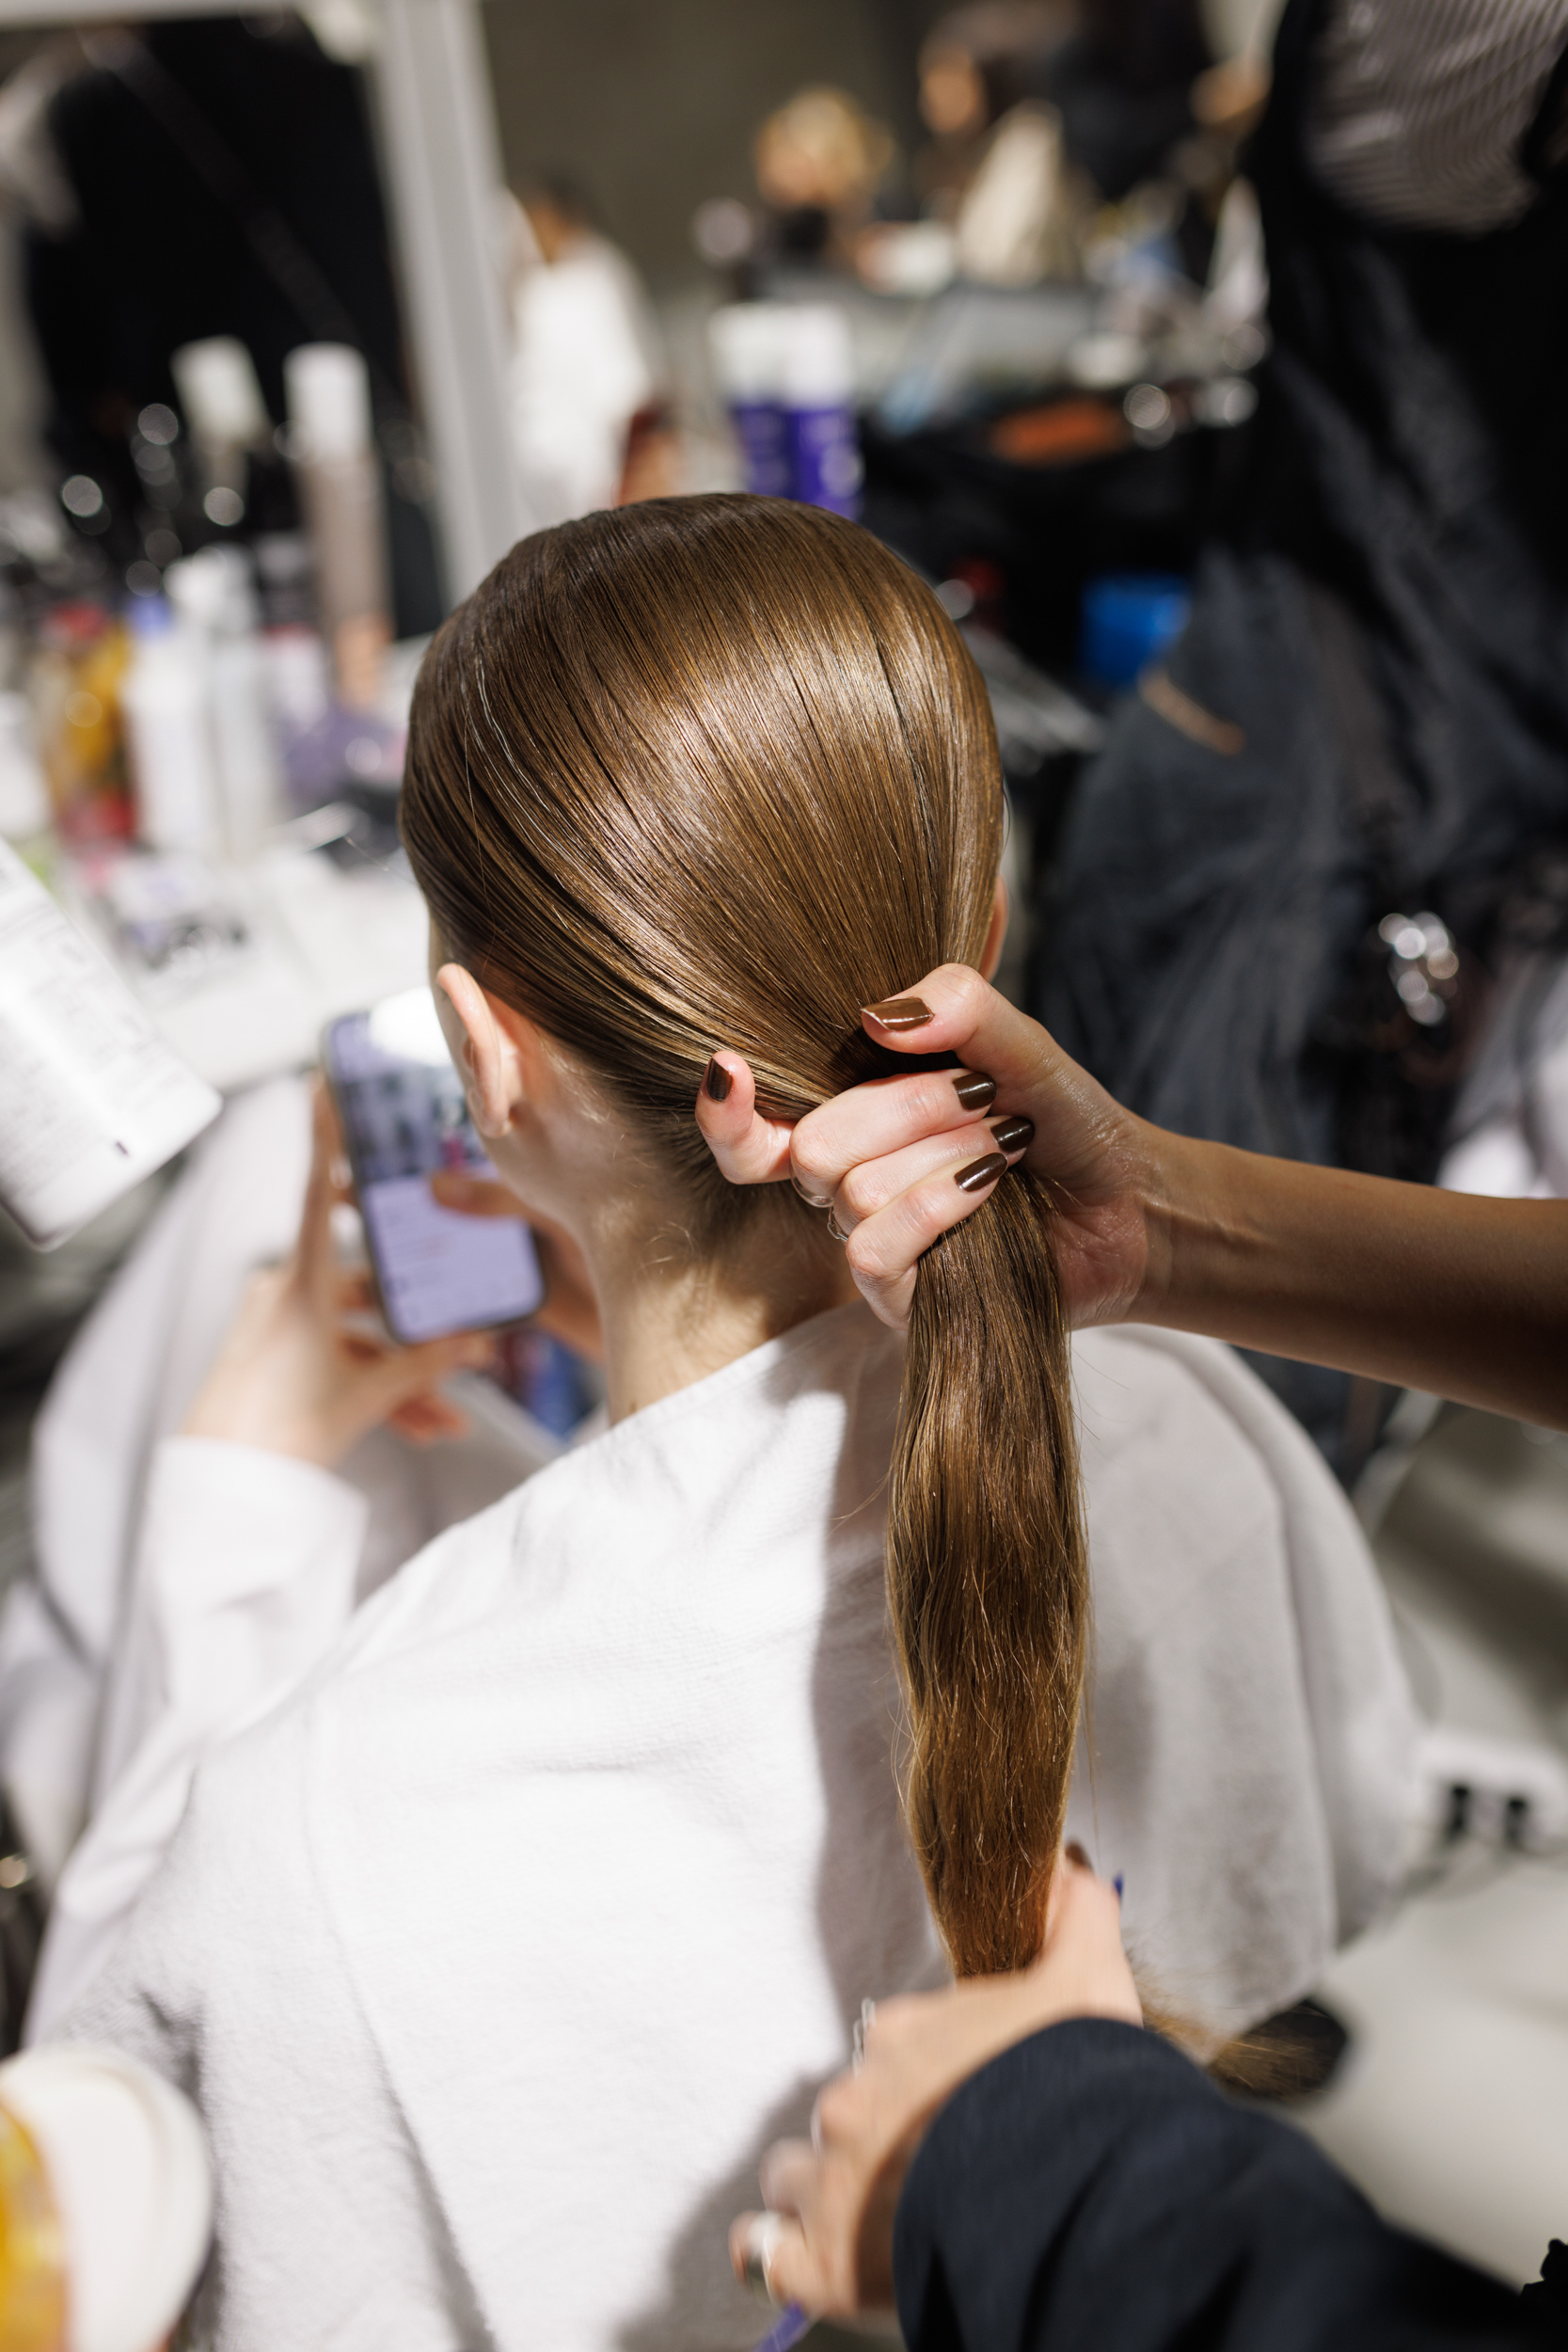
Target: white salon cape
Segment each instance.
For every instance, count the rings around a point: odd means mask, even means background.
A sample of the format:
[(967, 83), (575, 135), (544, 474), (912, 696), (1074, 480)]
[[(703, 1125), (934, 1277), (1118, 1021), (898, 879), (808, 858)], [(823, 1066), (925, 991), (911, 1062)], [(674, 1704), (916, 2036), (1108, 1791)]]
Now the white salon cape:
[[(273, 1080), (227, 1102), (65, 1355), (33, 1428), (29, 1502), (35, 1560), (0, 1602), (0, 1782), (42, 1883), (53, 1893), (68, 1855), (165, 1709), (162, 1618), (142, 1605), (138, 1561), (159, 1551), (161, 1442), (180, 1426), (233, 1320), (250, 1275), (287, 1257), (297, 1233), (310, 1152), (311, 1098), (305, 1079)], [(363, 1529), (353, 1589), (363, 1599), (436, 1533), (496, 1500), (560, 1452), (559, 1442), (489, 1381), (461, 1375), (449, 1386), (471, 1424), (464, 1438), (416, 1449), (384, 1429), (362, 1440), (341, 1469), (339, 1512), (353, 1511)], [(254, 1642), (240, 1645), (238, 1688), (210, 1684), (199, 1718), (202, 1736), (215, 1736), (288, 1690), (342, 1624), (342, 1595), (314, 1592), (270, 1659)], [(163, 1735), (187, 1751), (198, 1726), (185, 1714)], [(49, 1950), (80, 1932), (65, 1902)], [(286, 1507), (287, 1487), (275, 1476), (266, 1486), (269, 1511)], [(171, 1832), (183, 1793), (175, 1787)]]
[[(139, 2054), (198, 2100), (217, 2161), (217, 2252), (197, 2310), (195, 2341), (249, 2352), (449, 2352), (745, 2347), (760, 2333), (757, 2306), (731, 2280), (723, 2238), (769, 2139), (805, 2127), (816, 2086), (845, 2061), (862, 1999), (937, 1981), (942, 1967), (894, 1792), (895, 1699), (882, 1594), (883, 1498), (900, 1369), (898, 1341), (856, 1306), (817, 1318), (548, 1465), (495, 1507), (441, 1535), (356, 1613), (301, 1692), (201, 1764), (182, 1823), (119, 1938), (61, 2029)], [(1386, 1609), (1354, 1520), (1304, 1436), (1227, 1351), (1195, 1339), (1124, 1329), (1076, 1342), (1096, 1623), (1093, 1689), (1069, 1820), (1103, 1871), (1123, 1875), (1128, 1941), (1151, 1986), (1227, 2028), (1274, 2011), (1311, 1986), (1334, 1944), (1370, 1916), (1399, 1868), (1414, 1730)], [(143, 1552), (143, 1593), (166, 1661), (166, 1784), (182, 1709), (199, 1721), (213, 1679), (274, 1673), (298, 1622), (300, 1660), (352, 1593), (355, 1510), (322, 1472), (198, 1440), (174, 1440), (154, 1464), (155, 1552)], [(110, 1793), (76, 1857), (109, 1870), (133, 1840)]]

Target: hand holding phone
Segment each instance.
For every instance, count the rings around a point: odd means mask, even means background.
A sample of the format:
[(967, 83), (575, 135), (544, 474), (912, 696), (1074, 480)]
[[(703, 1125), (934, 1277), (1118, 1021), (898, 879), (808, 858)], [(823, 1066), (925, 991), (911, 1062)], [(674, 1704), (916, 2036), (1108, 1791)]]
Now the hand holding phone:
[(298, 1243), (287, 1264), (256, 1276), (245, 1294), (238, 1317), (183, 1425), (183, 1434), (225, 1439), (331, 1468), (370, 1430), (388, 1422), (417, 1440), (449, 1434), (462, 1426), (461, 1418), (436, 1391), (441, 1379), (458, 1368), (484, 1368), (492, 1358), (492, 1343), (472, 1332), (402, 1348), (354, 1328), (346, 1316), (366, 1302), (363, 1277), (342, 1273), (332, 1243), (331, 1214), (338, 1192), (331, 1170), (341, 1145), (333, 1107), (324, 1087), (315, 1104), (313, 1153)]
[(394, 1336), (410, 1344), (456, 1332), (513, 1324), (536, 1312), (545, 1298), (545, 1282), (533, 1237), (515, 1201), (508, 1213), (477, 1216), (442, 1204), (432, 1184), (441, 1174), (494, 1183), (494, 1170), (470, 1122), (458, 1076), (451, 1065), (428, 990), (420, 990), (331, 1023), (324, 1039), (324, 1066), (338, 1106), (383, 1314)]
[[(603, 1362), (604, 1345), (596, 1295), (581, 1248), (563, 1228), (531, 1211), (529, 1218), (546, 1288), (545, 1300), (533, 1319), (534, 1326), (592, 1363)], [(431, 1190), (441, 1206), (469, 1216), (515, 1218), (519, 1211), (516, 1198), (498, 1177), (442, 1170), (431, 1178)]]

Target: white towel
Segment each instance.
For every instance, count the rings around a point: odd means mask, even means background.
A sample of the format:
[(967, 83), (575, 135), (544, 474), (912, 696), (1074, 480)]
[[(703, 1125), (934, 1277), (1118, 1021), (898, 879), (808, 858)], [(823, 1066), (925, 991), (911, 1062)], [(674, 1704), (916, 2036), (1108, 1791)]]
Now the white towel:
[[(508, 2352), (700, 2352), (753, 2342), (758, 2315), (729, 2277), (723, 2226), (752, 2198), (762, 2146), (805, 2122), (816, 2085), (845, 2061), (861, 1999), (933, 1981), (942, 1964), (893, 1789), (894, 1689), (881, 1601), (882, 1500), (899, 1374), (899, 1343), (857, 1307), (817, 1319), (609, 1431), (430, 1546), (365, 1607), (304, 1692), (202, 1767), (184, 1824), (118, 1952), (68, 2026), (141, 2054), (198, 2097), (217, 2157), (218, 2248), (196, 2336), (236, 2352), (448, 2352), (491, 2343)], [(1096, 1625), (1093, 1776), (1081, 1763), (1072, 1813), (1101, 1869), (1124, 1874), (1129, 1938), (1160, 1987), (1233, 2026), (1293, 1999), (1396, 1870), (1412, 1723), (1384, 1605), (1354, 1520), (1305, 1440), (1244, 1370), (1210, 1343), (1127, 1330), (1078, 1340)]]

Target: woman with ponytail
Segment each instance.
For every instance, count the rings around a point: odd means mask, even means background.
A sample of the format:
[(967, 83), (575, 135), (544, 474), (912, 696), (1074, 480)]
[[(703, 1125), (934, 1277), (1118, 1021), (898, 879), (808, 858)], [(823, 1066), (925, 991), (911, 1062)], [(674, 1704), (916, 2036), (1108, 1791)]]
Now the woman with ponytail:
[[(922, 1261), (905, 1343), (858, 1301), (836, 1227), (794, 1187), (729, 1185), (691, 1117), (742, 1067), (765, 1120), (794, 1120), (849, 1087), (910, 1066), (867, 1033), (867, 1006), (895, 1033), (903, 975), (996, 960), (1004, 801), (982, 681), (932, 596), (854, 525), (785, 501), (704, 496), (597, 514), (524, 541), (439, 632), (417, 685), (402, 822), (431, 916), (437, 1004), (478, 1123), (505, 1183), (581, 1248), (604, 1328), (610, 1427), (414, 1558), (355, 1618), (289, 1705), (204, 1761), (167, 1859), (66, 2030), (134, 2048), (194, 2090), (218, 2159), (218, 2245), (196, 2339), (236, 2347), (736, 2347), (759, 2331), (725, 2262), (724, 2227), (767, 2141), (802, 2124), (865, 1999), (1032, 1960), (1067, 1823), (1125, 1883), (1129, 1938), (1149, 1980), (1212, 2044), (1300, 1995), (1396, 1870), (1410, 1720), (1387, 1625), (1354, 1524), (1299, 1434), (1222, 1350), (1165, 1333), (1068, 1335), (1055, 1281), (1051, 1189), (1019, 1166), (1032, 1130), (985, 1075), (933, 1056), (926, 1077), (966, 1131), (942, 1147), (956, 1184), (990, 1196)], [(158, 1474), (166, 1524), (185, 1478), (236, 1606), (279, 1599), (341, 1495), (327, 1467), (380, 1404), (334, 1344), (321, 1272), (326, 1135), (300, 1262), (256, 1303)], [(249, 1515), (214, 1501), (266, 1454), (268, 1568)]]

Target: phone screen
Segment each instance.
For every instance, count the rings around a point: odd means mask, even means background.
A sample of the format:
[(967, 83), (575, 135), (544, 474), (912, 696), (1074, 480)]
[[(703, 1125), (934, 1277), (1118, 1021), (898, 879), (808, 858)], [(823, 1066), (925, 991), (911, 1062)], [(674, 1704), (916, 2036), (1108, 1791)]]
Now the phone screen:
[[(543, 1304), (544, 1282), (532, 1236), (524, 1219), (473, 1217), (443, 1208), (430, 1192), (430, 1175), (444, 1168), (494, 1176), (468, 1116), (457, 1074), (444, 1056), (433, 1007), (413, 1027), (420, 1045), (432, 1034), (442, 1059), (397, 1050), (398, 1031), (411, 1023), (382, 1020), (381, 1012), (350, 1014), (329, 1024), (324, 1042), (325, 1064), (342, 1121), (368, 1244), (388, 1326), (400, 1340), (412, 1343), (519, 1320)], [(384, 1009), (403, 1011), (406, 1000), (395, 999)]]

